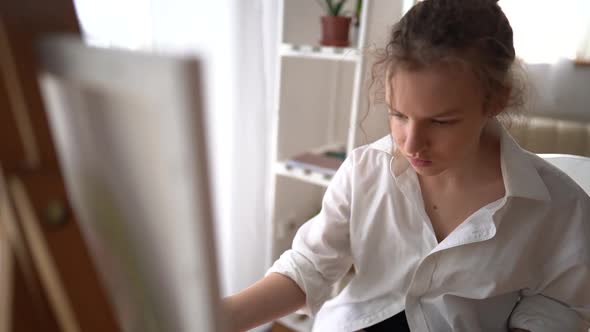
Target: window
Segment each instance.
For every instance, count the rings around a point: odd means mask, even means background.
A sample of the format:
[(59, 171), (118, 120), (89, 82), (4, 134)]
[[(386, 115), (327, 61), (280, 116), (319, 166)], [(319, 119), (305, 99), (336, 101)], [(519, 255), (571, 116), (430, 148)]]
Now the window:
[(590, 24), (590, 0), (500, 0), (499, 3), (513, 27), (515, 48), (518, 56), (528, 63), (552, 63), (561, 58), (575, 59), (580, 50), (585, 47), (585, 36)]
[(126, 0), (122, 1), (114, 0), (103, 0), (99, 1), (87, 0), (74, 0), (75, 7), (84, 37), (87, 43), (94, 46), (107, 47), (115, 47), (133, 49), (147, 49), (151, 44), (150, 0)]
[[(500, 0), (498, 3), (508, 17), (514, 32), (514, 42), (517, 55), (527, 63), (553, 63), (560, 58), (567, 58), (571, 59), (580, 58), (590, 62), (590, 0)], [(403, 0), (404, 12), (421, 0)]]

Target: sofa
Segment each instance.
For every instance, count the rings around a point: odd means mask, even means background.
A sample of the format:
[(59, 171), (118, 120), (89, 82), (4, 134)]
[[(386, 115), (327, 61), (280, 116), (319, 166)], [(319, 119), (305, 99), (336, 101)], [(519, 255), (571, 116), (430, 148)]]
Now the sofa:
[(535, 153), (542, 153), (569, 154), (590, 157), (590, 122), (566, 120), (539, 116), (531, 116), (521, 119), (514, 120), (508, 130), (519, 144), (524, 148)]

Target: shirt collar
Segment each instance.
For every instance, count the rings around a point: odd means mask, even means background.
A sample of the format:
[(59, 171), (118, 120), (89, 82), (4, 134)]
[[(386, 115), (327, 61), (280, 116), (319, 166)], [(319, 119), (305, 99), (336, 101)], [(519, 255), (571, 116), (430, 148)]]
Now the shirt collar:
[[(543, 201), (550, 201), (550, 196), (548, 190), (544, 182), (541, 178), (534, 163), (535, 155), (521, 148), (499, 121), (495, 120), (490, 125), (492, 130), (496, 132), (500, 137), (501, 151), (501, 167), (506, 194), (505, 197), (519, 197)], [(407, 160), (395, 152), (395, 145), (390, 134), (369, 145), (369, 148), (377, 150), (387, 154), (391, 158), (390, 167), (390, 171), (395, 179), (411, 168)]]
[(375, 149), (380, 151), (386, 154), (391, 158), (390, 165), (390, 171), (394, 178), (396, 178), (409, 168), (409, 162), (404, 158), (398, 154), (395, 148), (395, 144), (390, 134), (384, 137), (370, 144), (369, 148)]
[(501, 164), (503, 179), (507, 197), (519, 197), (543, 201), (550, 201), (550, 195), (548, 190), (538, 171), (534, 161), (537, 156), (521, 148), (515, 140), (499, 122), (495, 121), (492, 128), (500, 133), (501, 145)]

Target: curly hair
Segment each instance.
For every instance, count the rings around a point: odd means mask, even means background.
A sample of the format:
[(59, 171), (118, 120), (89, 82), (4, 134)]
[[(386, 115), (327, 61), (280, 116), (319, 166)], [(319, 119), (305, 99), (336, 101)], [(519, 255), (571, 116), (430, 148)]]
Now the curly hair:
[(496, 0), (425, 0), (412, 7), (392, 28), (389, 40), (385, 48), (377, 51), (376, 60), (372, 68), (371, 83), (368, 89), (375, 88), (375, 96), (380, 95), (383, 102), (384, 88), (398, 69), (417, 70), (433, 65), (447, 62), (467, 65), (476, 75), (484, 88), (485, 103), (502, 91), (511, 91), (505, 108), (510, 108), (513, 112), (522, 108), (527, 85), (525, 76), (520, 63), (516, 58), (513, 42), (513, 32), (509, 22)]

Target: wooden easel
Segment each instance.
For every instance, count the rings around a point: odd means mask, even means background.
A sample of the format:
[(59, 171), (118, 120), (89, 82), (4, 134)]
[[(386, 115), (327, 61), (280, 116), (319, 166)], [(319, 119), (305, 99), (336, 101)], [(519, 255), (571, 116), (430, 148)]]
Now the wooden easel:
[(4, 1), (0, 2), (0, 331), (48, 331), (119, 331), (120, 327), (92, 262), (75, 217), (71, 212), (39, 90), (37, 76), (36, 41), (44, 35), (54, 33), (80, 33), (72, 0), (36, 1), (32, 0)]

